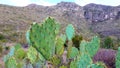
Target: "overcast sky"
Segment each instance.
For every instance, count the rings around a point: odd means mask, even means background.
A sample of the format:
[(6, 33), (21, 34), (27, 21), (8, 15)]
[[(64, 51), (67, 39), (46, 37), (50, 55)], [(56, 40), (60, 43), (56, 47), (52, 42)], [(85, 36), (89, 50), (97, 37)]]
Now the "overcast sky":
[(34, 3), (40, 5), (49, 6), (54, 5), (62, 1), (69, 2), (74, 2), (80, 5), (81, 6), (83, 6), (90, 3), (93, 3), (107, 5), (116, 6), (120, 5), (120, 0), (0, 0), (0, 4), (6, 4), (16, 6), (25, 6), (29, 4)]

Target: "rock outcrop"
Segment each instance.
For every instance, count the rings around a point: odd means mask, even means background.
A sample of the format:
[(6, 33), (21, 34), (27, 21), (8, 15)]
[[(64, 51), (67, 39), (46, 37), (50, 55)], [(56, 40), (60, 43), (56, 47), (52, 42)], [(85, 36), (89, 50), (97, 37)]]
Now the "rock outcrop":
[(85, 19), (90, 21), (93, 22), (101, 22), (107, 20), (115, 19), (119, 19), (120, 17), (120, 8), (119, 7), (107, 6), (103, 5), (99, 5), (91, 3), (92, 4), (89, 4), (83, 7), (85, 11), (84, 14)]

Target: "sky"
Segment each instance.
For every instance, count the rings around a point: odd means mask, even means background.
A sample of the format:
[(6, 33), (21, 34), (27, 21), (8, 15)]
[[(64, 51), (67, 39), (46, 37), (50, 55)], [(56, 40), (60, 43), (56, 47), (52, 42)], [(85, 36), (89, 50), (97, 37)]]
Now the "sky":
[(83, 6), (90, 3), (93, 3), (107, 5), (116, 6), (120, 5), (120, 0), (0, 0), (0, 4), (4, 4), (16, 6), (27, 6), (27, 5), (32, 3), (40, 5), (48, 6), (55, 5), (60, 2), (62, 1), (67, 2), (74, 2), (81, 6)]

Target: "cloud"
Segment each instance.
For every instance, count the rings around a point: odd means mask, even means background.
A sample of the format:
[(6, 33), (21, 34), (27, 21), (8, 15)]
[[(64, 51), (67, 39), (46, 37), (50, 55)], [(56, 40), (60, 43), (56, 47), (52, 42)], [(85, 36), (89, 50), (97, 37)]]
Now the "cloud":
[(13, 5), (18, 6), (25, 6), (31, 3), (31, 1), (29, 0), (9, 0)]
[(36, 2), (31, 2), (33, 3), (41, 5), (48, 6), (54, 5), (56, 4), (51, 3), (46, 0), (36, 0)]

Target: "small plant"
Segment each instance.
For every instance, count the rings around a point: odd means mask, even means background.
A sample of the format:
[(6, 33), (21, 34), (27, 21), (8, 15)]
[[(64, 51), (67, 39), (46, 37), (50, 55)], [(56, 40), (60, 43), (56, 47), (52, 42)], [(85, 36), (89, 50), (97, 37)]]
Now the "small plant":
[(3, 48), (2, 44), (1, 46), (0, 44), (0, 56), (2, 56)]
[(76, 35), (72, 38), (73, 46), (74, 46), (79, 49), (80, 46), (79, 45), (83, 39), (84, 38), (80, 35)]
[(113, 41), (111, 37), (107, 37), (104, 39), (104, 43), (103, 46), (104, 44), (103, 48), (107, 48), (108, 49), (113, 48), (114, 44), (113, 46)]
[(2, 34), (0, 34), (0, 43), (3, 43), (7, 41), (4, 35)]
[(116, 68), (120, 68), (120, 47), (119, 47), (117, 52), (116, 59)]
[(5, 46), (5, 50), (7, 51), (11, 48), (9, 46)]
[(3, 34), (0, 34), (0, 40), (6, 39), (5, 38)]

